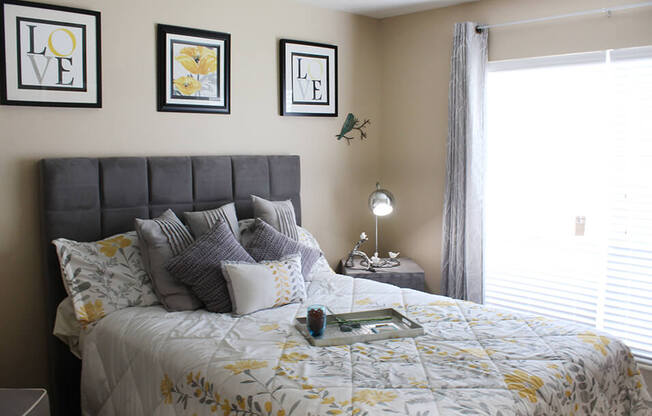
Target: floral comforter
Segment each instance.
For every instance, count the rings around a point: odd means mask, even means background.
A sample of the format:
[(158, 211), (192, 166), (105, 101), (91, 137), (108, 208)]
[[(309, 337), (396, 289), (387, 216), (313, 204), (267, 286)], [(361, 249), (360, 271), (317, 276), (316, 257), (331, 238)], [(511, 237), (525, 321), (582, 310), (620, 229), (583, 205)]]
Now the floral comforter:
[[(83, 339), (82, 406), (85, 415), (271, 415), (275, 416), (334, 415), (577, 415), (652, 415), (650, 398), (631, 352), (617, 339), (565, 322), (512, 314), (478, 305), (364, 280), (326, 273), (316, 277), (308, 288), (308, 300), (302, 305), (289, 305), (239, 318), (204, 311), (167, 313), (160, 307), (129, 308), (113, 313), (101, 320)], [(305, 306), (314, 303), (326, 304), (337, 313), (387, 307), (396, 308), (424, 326), (425, 336), (325, 348), (310, 346), (294, 328), (294, 317), (305, 315)]]

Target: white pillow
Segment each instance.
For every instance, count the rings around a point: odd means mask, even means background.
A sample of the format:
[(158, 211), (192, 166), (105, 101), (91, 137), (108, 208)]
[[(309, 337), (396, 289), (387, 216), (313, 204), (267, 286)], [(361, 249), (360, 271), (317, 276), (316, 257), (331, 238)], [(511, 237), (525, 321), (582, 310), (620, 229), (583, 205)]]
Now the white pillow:
[(144, 268), (136, 232), (132, 231), (95, 242), (80, 242), (60, 238), (53, 241), (58, 255), (64, 286), (73, 303), (76, 318), (84, 326), (98, 320), (114, 311), (133, 306), (147, 306), (159, 303), (153, 291), (150, 279)]
[(259, 310), (276, 307), (291, 303), (300, 302), (306, 297), (304, 280), (301, 271), (301, 254), (293, 254), (276, 261), (262, 261), (258, 263), (223, 261), (221, 265), (222, 271), (228, 287), (234, 315), (243, 315), (255, 312)]
[(333, 274), (335, 273), (330, 266), (321, 249), (318, 242), (310, 232), (301, 226), (297, 226), (299, 242), (313, 248), (320, 250), (322, 254), (312, 267), (309, 274), (305, 280), (308, 281), (312, 281), (314, 276), (322, 273)]
[(80, 323), (75, 316), (73, 304), (71, 298), (68, 296), (58, 304), (53, 334), (63, 342), (68, 345), (71, 352), (80, 359), (81, 357), (81, 352), (79, 344), (82, 328)]

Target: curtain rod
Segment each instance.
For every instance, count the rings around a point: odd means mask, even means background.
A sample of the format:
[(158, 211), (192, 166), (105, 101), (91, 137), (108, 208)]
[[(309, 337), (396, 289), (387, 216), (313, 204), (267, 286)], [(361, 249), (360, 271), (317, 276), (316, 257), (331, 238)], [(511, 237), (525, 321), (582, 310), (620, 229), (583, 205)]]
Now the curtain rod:
[(605, 13), (610, 17), (613, 11), (620, 11), (652, 6), (652, 1), (650, 1), (641, 3), (595, 9), (546, 17), (521, 20), (495, 24), (485, 24), (476, 26), (476, 31), (480, 31), (486, 29), (516, 25), (534, 23), (580, 16), (582, 16)]

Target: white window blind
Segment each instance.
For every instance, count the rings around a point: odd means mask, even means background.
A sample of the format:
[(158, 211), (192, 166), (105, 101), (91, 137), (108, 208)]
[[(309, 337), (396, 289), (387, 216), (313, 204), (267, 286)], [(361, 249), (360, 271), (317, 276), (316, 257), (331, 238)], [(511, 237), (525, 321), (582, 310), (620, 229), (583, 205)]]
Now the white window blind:
[(652, 47), (490, 63), (487, 87), (487, 157), (485, 235), (485, 303), (584, 323), (622, 338), (641, 362), (652, 363)]

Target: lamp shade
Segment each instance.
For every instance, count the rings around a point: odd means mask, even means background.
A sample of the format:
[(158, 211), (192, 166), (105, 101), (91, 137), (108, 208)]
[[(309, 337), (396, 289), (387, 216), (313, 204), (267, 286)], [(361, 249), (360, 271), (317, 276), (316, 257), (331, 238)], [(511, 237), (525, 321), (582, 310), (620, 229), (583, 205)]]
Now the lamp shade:
[(381, 189), (379, 182), (376, 185), (376, 190), (371, 193), (369, 197), (369, 207), (372, 212), (375, 216), (384, 216), (389, 214), (393, 211), (394, 205), (394, 197), (391, 192), (385, 189)]

